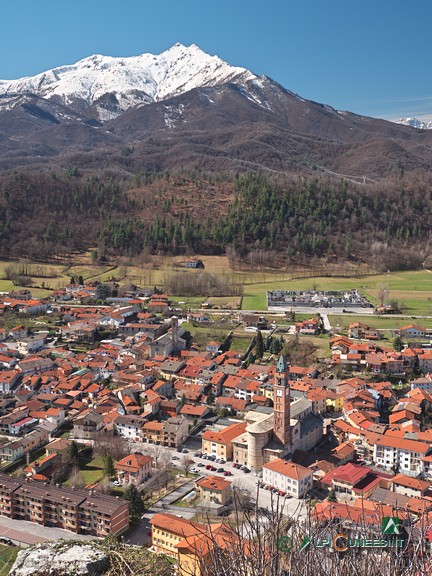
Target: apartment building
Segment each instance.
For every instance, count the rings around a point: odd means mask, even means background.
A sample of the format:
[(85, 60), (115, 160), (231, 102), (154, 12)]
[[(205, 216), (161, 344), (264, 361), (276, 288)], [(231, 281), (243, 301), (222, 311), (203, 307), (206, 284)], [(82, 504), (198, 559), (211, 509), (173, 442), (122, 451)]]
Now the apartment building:
[(298, 464), (278, 458), (263, 465), (263, 482), (270, 485), (279, 490), (286, 492), (296, 498), (303, 498), (312, 487), (313, 483), (313, 471)]
[(218, 431), (206, 430), (202, 435), (202, 451), (203, 453), (215, 455), (219, 458), (223, 458), (226, 460), (233, 460), (233, 440), (245, 432), (247, 424), (246, 422), (237, 422)]
[(99, 537), (104, 537), (111, 533), (119, 536), (129, 528), (129, 513), (128, 502), (112, 496), (92, 492), (92, 495), (87, 497), (79, 506), (78, 515), (78, 524), (80, 533), (95, 535)]
[(152, 528), (152, 546), (156, 552), (163, 553), (176, 559), (178, 556), (176, 545), (186, 538), (193, 537), (206, 532), (207, 528), (204, 524), (197, 523), (177, 516), (173, 514), (163, 513), (156, 513), (150, 521)]
[(373, 459), (375, 463), (387, 470), (393, 470), (396, 466), (401, 473), (410, 476), (416, 476), (424, 470), (423, 458), (431, 451), (430, 444), (424, 442), (383, 435), (369, 442), (373, 445)]
[(58, 527), (77, 533), (103, 537), (111, 533), (118, 535), (122, 534), (129, 526), (129, 518), (128, 503), (118, 498), (97, 493), (63, 488), (43, 483), (11, 478), (4, 474), (0, 474), (0, 514), (14, 519), (31, 521), (45, 526)]
[(143, 442), (171, 447), (177, 447), (185, 441), (188, 434), (188, 420), (180, 417), (170, 418), (165, 422), (152, 421), (145, 423), (142, 428), (142, 438)]

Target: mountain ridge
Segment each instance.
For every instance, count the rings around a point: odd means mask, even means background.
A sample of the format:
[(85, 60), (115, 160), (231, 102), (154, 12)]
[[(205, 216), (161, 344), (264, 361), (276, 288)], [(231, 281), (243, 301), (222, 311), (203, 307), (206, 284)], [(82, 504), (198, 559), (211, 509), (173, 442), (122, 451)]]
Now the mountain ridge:
[(12, 81), (0, 81), (0, 170), (40, 170), (50, 166), (66, 168), (71, 165), (95, 172), (108, 169), (121, 175), (134, 175), (137, 171), (194, 168), (216, 171), (320, 172), (364, 182), (412, 172), (429, 172), (432, 168), (432, 132), (335, 109), (330, 106), (305, 99), (265, 76), (257, 76), (245, 68), (231, 66), (216, 56), (208, 55), (195, 45), (187, 47), (179, 43), (158, 56), (147, 54), (122, 58), (93, 55), (72, 65), (59, 67), (36, 76)]
[[(115, 95), (118, 114), (134, 106), (162, 100), (188, 91), (195, 88), (229, 82), (234, 80), (238, 82), (259, 78), (244, 68), (231, 66), (216, 56), (210, 56), (194, 44), (188, 47), (178, 43), (158, 55), (149, 54), (127, 57), (113, 57), (96, 54), (85, 58), (71, 65), (61, 66), (33, 76), (8, 81), (0, 79), (0, 109), (8, 105), (7, 99), (15, 97), (19, 94), (29, 94), (53, 100), (79, 110), (83, 102), (87, 105), (95, 105), (111, 94)], [(112, 107), (111, 114), (107, 119), (102, 113), (99, 119), (103, 121), (112, 119), (116, 112)]]

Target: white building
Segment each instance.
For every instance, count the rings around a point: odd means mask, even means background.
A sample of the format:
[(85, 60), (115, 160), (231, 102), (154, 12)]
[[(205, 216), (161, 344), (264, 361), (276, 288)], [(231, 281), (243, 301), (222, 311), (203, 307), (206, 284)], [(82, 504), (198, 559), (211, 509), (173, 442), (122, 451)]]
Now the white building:
[(423, 442), (395, 437), (387, 436), (381, 436), (373, 442), (373, 459), (376, 464), (390, 471), (396, 467), (400, 473), (410, 476), (416, 476), (423, 472), (424, 466), (423, 459), (430, 450), (430, 445)]
[(312, 487), (313, 481), (313, 470), (279, 458), (263, 465), (263, 482), (296, 498), (303, 498)]
[(30, 354), (36, 352), (44, 347), (44, 343), (45, 337), (36, 335), (34, 336), (28, 337), (20, 339), (17, 343), (17, 348), (20, 353), (24, 355)]

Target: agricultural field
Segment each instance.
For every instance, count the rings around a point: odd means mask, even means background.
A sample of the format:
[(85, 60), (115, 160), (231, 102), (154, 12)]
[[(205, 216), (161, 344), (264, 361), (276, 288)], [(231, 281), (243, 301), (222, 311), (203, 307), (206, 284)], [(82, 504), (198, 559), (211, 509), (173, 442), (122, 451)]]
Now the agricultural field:
[[(322, 277), (309, 277), (313, 272), (309, 270), (304, 271), (305, 278), (292, 278), (301, 274), (301, 271), (253, 271), (233, 270), (226, 256), (206, 256), (196, 255), (205, 265), (205, 272), (228, 277), (243, 286), (243, 296), (240, 307), (244, 310), (266, 311), (267, 307), (266, 302), (266, 291), (277, 289), (330, 289), (335, 290), (357, 288), (374, 304), (378, 302), (380, 290), (388, 290), (386, 301), (396, 300), (404, 305), (404, 313), (408, 316), (432, 315), (432, 274), (426, 270), (395, 272), (385, 274), (356, 277), (338, 276)], [(128, 280), (143, 287), (163, 287), (165, 276), (177, 273), (200, 274), (202, 270), (189, 269), (179, 266), (186, 259), (181, 256), (149, 256), (141, 262), (122, 260), (101, 265), (93, 263), (91, 259), (91, 250), (85, 253), (73, 255), (67, 263), (38, 264), (26, 263), (29, 268), (33, 267), (37, 271), (44, 271), (43, 275), (32, 275), (33, 283), (32, 291), (36, 297), (47, 296), (51, 290), (68, 283), (71, 277), (83, 276), (84, 280), (94, 280), (107, 281), (114, 278), (119, 281)], [(13, 285), (11, 281), (6, 279), (5, 269), (11, 265), (21, 265), (21, 262), (0, 261), (0, 291), (9, 291), (20, 287)], [(199, 308), (209, 295), (205, 294), (189, 298), (180, 294), (170, 294), (175, 300), (185, 302), (189, 307)], [(230, 307), (234, 309), (239, 306), (240, 297), (210, 297), (216, 308)]]

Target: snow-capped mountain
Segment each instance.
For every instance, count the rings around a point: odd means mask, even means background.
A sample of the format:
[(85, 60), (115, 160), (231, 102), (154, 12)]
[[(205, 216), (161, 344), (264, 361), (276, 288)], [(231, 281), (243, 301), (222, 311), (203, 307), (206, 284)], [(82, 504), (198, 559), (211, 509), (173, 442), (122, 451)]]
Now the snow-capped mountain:
[(177, 43), (170, 49), (158, 55), (148, 54), (132, 57), (120, 58), (98, 55), (91, 56), (71, 65), (59, 67), (34, 76), (10, 81), (0, 80), (0, 108), (13, 108), (17, 95), (32, 95), (55, 101), (63, 105), (80, 110), (84, 107), (96, 104), (100, 121), (106, 119), (104, 111), (109, 110), (109, 119), (136, 105), (157, 102), (189, 91), (195, 88), (214, 86), (231, 82), (241, 84), (259, 78), (244, 68), (231, 66), (216, 56), (209, 55), (195, 45), (187, 46)]
[(432, 129), (432, 121), (428, 122), (424, 122), (414, 117), (408, 117), (406, 118), (402, 118), (396, 123), (420, 129), (426, 130)]

